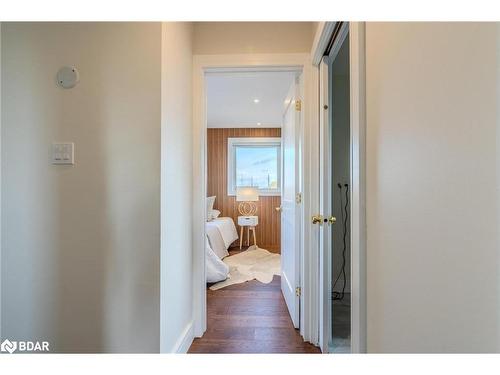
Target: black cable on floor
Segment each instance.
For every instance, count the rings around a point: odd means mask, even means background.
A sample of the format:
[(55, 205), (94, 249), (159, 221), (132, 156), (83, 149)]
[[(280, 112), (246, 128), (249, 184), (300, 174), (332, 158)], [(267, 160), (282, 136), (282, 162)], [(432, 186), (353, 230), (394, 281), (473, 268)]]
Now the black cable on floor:
[[(333, 300), (343, 300), (345, 295), (346, 281), (346, 269), (345, 271), (346, 263), (347, 235), (348, 210), (349, 200), (349, 189), (348, 184), (344, 184), (344, 187), (346, 187), (345, 198), (345, 205), (341, 211), (343, 227), (343, 238), (342, 265), (341, 270), (338, 275), (332, 287), (332, 294)], [(337, 283), (341, 276), (343, 276), (343, 283), (342, 292), (333, 291)], [(339, 182), (338, 186), (342, 194), (342, 186)], [(341, 204), (342, 206), (342, 195), (340, 195)]]

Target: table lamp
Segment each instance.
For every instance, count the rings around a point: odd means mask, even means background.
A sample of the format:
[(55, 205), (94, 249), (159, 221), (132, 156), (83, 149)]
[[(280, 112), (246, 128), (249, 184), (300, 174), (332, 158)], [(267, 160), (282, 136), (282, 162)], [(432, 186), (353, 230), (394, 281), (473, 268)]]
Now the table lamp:
[(252, 216), (256, 214), (257, 208), (255, 202), (259, 200), (259, 193), (258, 188), (254, 187), (238, 187), (236, 194), (236, 201), (240, 203), (238, 207), (239, 213), (244, 216)]

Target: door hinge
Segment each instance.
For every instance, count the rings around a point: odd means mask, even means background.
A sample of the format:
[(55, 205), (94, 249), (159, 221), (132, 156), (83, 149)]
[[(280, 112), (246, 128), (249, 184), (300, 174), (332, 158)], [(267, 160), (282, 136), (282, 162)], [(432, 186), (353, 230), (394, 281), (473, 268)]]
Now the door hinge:
[(302, 195), (300, 192), (296, 194), (296, 203), (299, 204), (302, 202)]
[(297, 297), (300, 297), (301, 295), (301, 287), (296, 287), (295, 292)]
[(296, 111), (301, 111), (301, 100), (296, 100), (295, 103), (295, 107)]

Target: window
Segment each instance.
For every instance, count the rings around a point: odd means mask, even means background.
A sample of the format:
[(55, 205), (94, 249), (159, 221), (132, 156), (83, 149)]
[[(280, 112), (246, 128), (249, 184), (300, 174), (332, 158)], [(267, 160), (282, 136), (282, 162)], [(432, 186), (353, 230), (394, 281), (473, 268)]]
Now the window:
[(235, 195), (237, 187), (247, 186), (258, 187), (260, 195), (280, 195), (281, 191), (281, 138), (228, 138), (228, 195)]

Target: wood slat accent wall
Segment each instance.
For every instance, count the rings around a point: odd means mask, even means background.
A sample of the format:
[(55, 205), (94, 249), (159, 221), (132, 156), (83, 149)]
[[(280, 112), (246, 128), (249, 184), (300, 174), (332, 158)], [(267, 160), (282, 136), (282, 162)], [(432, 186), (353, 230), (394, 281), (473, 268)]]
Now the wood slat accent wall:
[[(227, 196), (227, 150), (228, 138), (233, 137), (281, 137), (281, 128), (209, 128), (207, 136), (207, 196), (216, 196), (214, 207), (221, 211), (221, 216), (232, 217), (237, 227), (238, 235), (240, 234), (240, 228), (237, 224), (238, 211), (235, 196)], [(281, 233), (280, 222), (280, 214), (274, 209), (281, 204), (281, 196), (261, 196), (257, 202), (259, 221), (257, 228), (257, 242), (259, 247), (274, 251), (280, 251), (280, 239)], [(233, 246), (240, 244), (235, 242)], [(246, 233), (244, 238), (246, 241)]]

